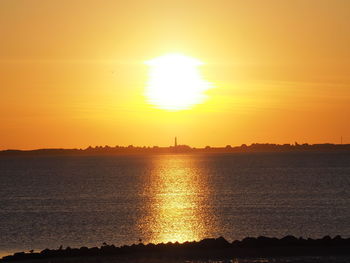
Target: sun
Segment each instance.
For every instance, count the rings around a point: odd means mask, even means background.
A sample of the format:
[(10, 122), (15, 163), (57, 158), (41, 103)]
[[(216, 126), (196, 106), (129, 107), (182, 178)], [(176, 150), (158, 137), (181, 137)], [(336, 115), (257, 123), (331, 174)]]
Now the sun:
[(200, 60), (180, 54), (167, 54), (145, 62), (150, 67), (148, 83), (146, 89), (146, 96), (149, 103), (158, 108), (166, 110), (175, 111), (189, 109), (195, 105), (201, 103), (203, 103), (206, 97), (204, 93), (207, 89), (211, 88), (211, 84), (203, 79), (198, 68), (204, 64)]

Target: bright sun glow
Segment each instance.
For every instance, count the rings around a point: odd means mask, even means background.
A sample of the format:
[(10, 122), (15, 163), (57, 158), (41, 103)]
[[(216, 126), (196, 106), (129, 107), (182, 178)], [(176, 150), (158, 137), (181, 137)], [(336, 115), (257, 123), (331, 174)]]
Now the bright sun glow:
[(204, 92), (211, 87), (209, 82), (205, 81), (201, 76), (198, 67), (204, 63), (194, 58), (179, 54), (166, 54), (168, 55), (161, 56), (146, 62), (150, 67), (148, 86), (147, 85), (146, 93), (149, 103), (158, 108), (169, 110), (182, 110), (191, 108), (193, 105), (201, 103), (206, 99)]

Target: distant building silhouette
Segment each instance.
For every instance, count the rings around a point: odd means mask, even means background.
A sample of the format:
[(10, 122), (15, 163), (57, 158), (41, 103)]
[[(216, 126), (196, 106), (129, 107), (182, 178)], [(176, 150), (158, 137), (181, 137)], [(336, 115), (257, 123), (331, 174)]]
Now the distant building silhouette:
[(174, 143), (174, 147), (177, 147), (177, 137), (175, 137)]

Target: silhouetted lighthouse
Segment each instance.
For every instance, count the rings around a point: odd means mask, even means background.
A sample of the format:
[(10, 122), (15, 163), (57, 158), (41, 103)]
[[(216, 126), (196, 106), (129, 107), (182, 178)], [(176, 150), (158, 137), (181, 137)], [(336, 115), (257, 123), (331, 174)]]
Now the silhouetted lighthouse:
[(177, 147), (177, 137), (175, 137), (174, 143), (174, 147)]

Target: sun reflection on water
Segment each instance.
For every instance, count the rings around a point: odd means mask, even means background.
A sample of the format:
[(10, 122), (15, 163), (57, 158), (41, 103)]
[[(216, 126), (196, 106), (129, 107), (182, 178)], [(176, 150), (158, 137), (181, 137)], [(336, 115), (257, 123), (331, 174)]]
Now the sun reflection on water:
[(154, 161), (154, 165), (148, 182), (145, 186), (145, 189), (150, 198), (147, 210), (148, 213), (145, 219), (146, 225), (143, 225), (144, 231), (149, 233), (149, 241), (154, 243), (169, 242), (182, 242), (203, 239), (207, 233), (212, 233), (214, 225), (212, 218), (213, 214), (209, 211), (208, 196), (209, 188), (205, 176), (201, 176), (200, 171), (196, 166), (190, 155), (189, 158), (173, 156), (159, 156)]

